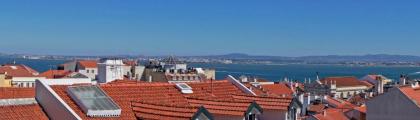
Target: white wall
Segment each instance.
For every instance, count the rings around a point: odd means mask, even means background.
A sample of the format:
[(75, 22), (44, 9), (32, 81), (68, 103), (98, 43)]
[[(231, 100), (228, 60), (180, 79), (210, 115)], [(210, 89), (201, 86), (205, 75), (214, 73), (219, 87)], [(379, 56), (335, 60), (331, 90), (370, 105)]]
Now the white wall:
[(44, 80), (37, 80), (35, 89), (36, 91), (36, 95), (35, 97), (38, 102), (41, 106), (50, 119), (55, 120), (81, 120), (81, 118), (64, 102), (52, 89), (48, 84), (43, 82)]
[(234, 76), (228, 75), (227, 80), (229, 81), (237, 87), (242, 91), (249, 94), (253, 95), (257, 95), (256, 94), (245, 86), (238, 80), (233, 77)]
[(16, 84), (13, 86), (20, 87), (34, 87), (35, 83), (35, 80), (40, 79), (45, 79), (45, 77), (13, 77), (12, 80), (12, 84)]
[(122, 60), (106, 60), (99, 63), (98, 64), (98, 83), (105, 83), (113, 81), (119, 79), (123, 79), (124, 74), (123, 72), (123, 68), (124, 64), (123, 64)]
[[(97, 80), (96, 79), (97, 74), (98, 76), (98, 68), (88, 68), (84, 69), (80, 69), (78, 72), (90, 78), (91, 79)], [(87, 72), (88, 70), (89, 72), (90, 73)]]

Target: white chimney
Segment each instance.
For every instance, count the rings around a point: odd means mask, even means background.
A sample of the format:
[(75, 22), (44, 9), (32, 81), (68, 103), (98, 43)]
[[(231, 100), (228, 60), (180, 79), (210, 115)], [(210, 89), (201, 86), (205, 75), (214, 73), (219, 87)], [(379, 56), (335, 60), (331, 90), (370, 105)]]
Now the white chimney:
[(309, 92), (307, 98), (307, 105), (309, 105), (311, 101), (311, 97), (310, 99), (311, 96)]
[(148, 79), (148, 82), (152, 82), (152, 76), (150, 75)]

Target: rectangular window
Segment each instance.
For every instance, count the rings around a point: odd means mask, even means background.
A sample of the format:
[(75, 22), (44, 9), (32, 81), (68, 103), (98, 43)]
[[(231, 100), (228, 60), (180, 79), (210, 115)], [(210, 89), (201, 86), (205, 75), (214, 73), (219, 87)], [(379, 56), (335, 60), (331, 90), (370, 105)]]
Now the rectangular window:
[(88, 74), (89, 72), (89, 70), (85, 70), (87, 71)]
[(91, 70), (92, 73), (95, 73), (95, 70)]

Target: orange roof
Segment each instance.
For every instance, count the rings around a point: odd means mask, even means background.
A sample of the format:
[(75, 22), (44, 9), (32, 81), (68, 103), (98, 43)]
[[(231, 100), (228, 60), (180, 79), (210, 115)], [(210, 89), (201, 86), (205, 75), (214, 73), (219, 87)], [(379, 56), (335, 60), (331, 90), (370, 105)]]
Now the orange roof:
[(319, 120), (349, 120), (345, 114), (345, 112), (339, 109), (330, 108), (323, 111), (326, 113), (321, 113), (313, 115), (313, 117), (314, 117)]
[(97, 68), (97, 61), (93, 60), (81, 60), (83, 61), (78, 61), (78, 64), (83, 67), (86, 68)]
[(0, 99), (5, 99), (22, 98), (34, 98), (35, 96), (35, 89), (33, 88), (21, 88), (5, 87), (1, 87), (0, 90)]
[(245, 86), (253, 91), (256, 95), (261, 96), (275, 96), (279, 97), (284, 96), (292, 96), (293, 92), (285, 83), (266, 84), (261, 84), (257, 87), (254, 86), (249, 83), (244, 83)]
[(137, 65), (137, 61), (133, 60), (124, 60), (123, 63), (128, 66), (136, 66)]
[(229, 100), (233, 99), (232, 96), (234, 94), (244, 95), (246, 93), (244, 93), (239, 89), (231, 83), (226, 80), (214, 80), (216, 81), (197, 82), (187, 83), (192, 89), (194, 92), (191, 94), (185, 94), (186, 97), (194, 98), (207, 99), (220, 100), (224, 100), (228, 99)]
[(271, 84), (261, 85), (261, 86), (263, 90), (268, 92), (274, 94), (281, 96), (285, 95), (288, 96), (292, 96), (293, 92), (285, 83), (280, 83), (278, 84)]
[(233, 98), (238, 101), (240, 100), (245, 101), (254, 101), (258, 104), (264, 109), (275, 110), (287, 110), (288, 108), (288, 107), (292, 101), (292, 98), (290, 97), (270, 97), (255, 96), (249, 95), (233, 95)]
[(47, 71), (42, 73), (38, 76), (45, 77), (50, 79), (57, 78), (63, 78), (72, 73), (71, 71), (63, 70), (49, 70)]
[(189, 106), (183, 105), (168, 105), (158, 104), (143, 102), (132, 102), (133, 111), (134, 111), (136, 117), (140, 119), (152, 119), (157, 120), (155, 119), (164, 120), (190, 120), (197, 111), (198, 107)]
[(252, 102), (253, 101), (242, 101), (224, 100), (211, 100), (199, 99), (189, 98), (188, 101), (192, 106), (197, 107), (204, 106), (210, 113), (215, 114), (229, 115), (238, 116), (243, 116)]
[(38, 104), (33, 104), (29, 105), (25, 105), (9, 106), (0, 106), (0, 119), (3, 120), (47, 120), (49, 119), (42, 109)]
[[(172, 115), (174, 113), (181, 112), (173, 109), (180, 109), (180, 107), (194, 107), (196, 108), (203, 105), (211, 114), (239, 115), (239, 111), (230, 111), (236, 109), (234, 106), (238, 104), (239, 108), (246, 105), (247, 108), (253, 100), (264, 109), (277, 110), (285, 111), (293, 99), (289, 97), (267, 97), (251, 96), (244, 93), (227, 80), (187, 83), (193, 90), (193, 94), (183, 94), (177, 89), (175, 84), (169, 83), (159, 83), (137, 82), (129, 82), (125, 80), (121, 80), (110, 84), (103, 84), (99, 86), (123, 109), (119, 119), (135, 119), (139, 116), (143, 118), (154, 117), (153, 115), (155, 115), (162, 117), (185, 117), (189, 116), (190, 111), (183, 111), (189, 115), (179, 116)], [(113, 119), (111, 118), (88, 118), (77, 105), (69, 96), (66, 91), (67, 86), (58, 86), (56, 85), (51, 88), (83, 119)], [(163, 106), (179, 106), (177, 107), (170, 107), (171, 110), (167, 109)], [(167, 113), (155, 113), (161, 110), (166, 110)], [(138, 108), (144, 108), (145, 106), (154, 107), (141, 110)], [(151, 109), (155, 110), (153, 114), (150, 113)], [(240, 115), (243, 116), (245, 111), (242, 111)], [(152, 108), (158, 107), (162, 109), (154, 109)]]
[[(177, 89), (174, 85), (166, 84), (162, 84), (144, 83), (146, 84), (130, 85), (105, 85), (99, 86), (119, 105), (122, 110), (120, 117), (120, 119), (129, 119), (136, 120), (135, 114), (131, 107), (132, 101), (147, 101), (157, 103), (167, 103), (171, 105), (188, 105), (187, 101)], [(66, 91), (67, 86), (51, 86), (54, 90), (82, 119), (114, 119), (112, 118), (91, 118), (86, 116), (83, 112), (77, 105), (69, 96)]]
[(324, 108), (325, 110), (325, 105), (323, 104), (316, 104), (318, 105), (311, 104), (308, 109), (308, 111), (315, 112), (315, 113), (319, 113), (323, 112)]
[(7, 72), (7, 75), (13, 77), (33, 77), (39, 74), (37, 71), (27, 66), (22, 64), (18, 65), (6, 64), (8, 65), (2, 65), (0, 68), (0, 73), (3, 73)]
[(355, 105), (354, 105), (351, 103), (347, 101), (337, 98), (333, 98), (328, 96), (326, 100), (328, 103), (330, 105), (335, 108), (344, 109), (352, 109), (357, 106)]
[(254, 86), (249, 83), (243, 83), (244, 87), (245, 86), (252, 91), (257, 95), (260, 96), (269, 96), (264, 92), (266, 91), (264, 91), (259, 88)]
[(417, 103), (420, 103), (420, 87), (418, 87), (414, 88), (408, 85), (407, 86), (403, 86), (399, 87), (399, 90), (405, 95), (412, 100), (416, 102), (418, 107), (420, 107), (420, 105)]
[(319, 81), (324, 84), (325, 84), (326, 81), (329, 86), (331, 83), (335, 83), (336, 82), (337, 87), (343, 87), (360, 86), (366, 86), (363, 82), (359, 81), (356, 77), (329, 77), (325, 78)]

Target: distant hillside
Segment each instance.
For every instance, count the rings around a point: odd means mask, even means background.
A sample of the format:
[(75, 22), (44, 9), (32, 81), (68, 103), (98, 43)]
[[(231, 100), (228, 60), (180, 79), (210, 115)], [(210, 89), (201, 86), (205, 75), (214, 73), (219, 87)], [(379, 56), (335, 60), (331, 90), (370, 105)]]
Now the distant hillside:
[(205, 57), (219, 58), (230, 59), (236, 59), (261, 60), (282, 61), (291, 61), (312, 62), (353, 62), (357, 61), (364, 62), (420, 62), (420, 57), (418, 56), (406, 55), (397, 55), (379, 54), (357, 55), (346, 56), (344, 55), (337, 55), (315, 56), (309, 56), (295, 57), (273, 56), (256, 56), (245, 54), (238, 53), (235, 53), (231, 54), (222, 55), (204, 56), (201, 57)]

